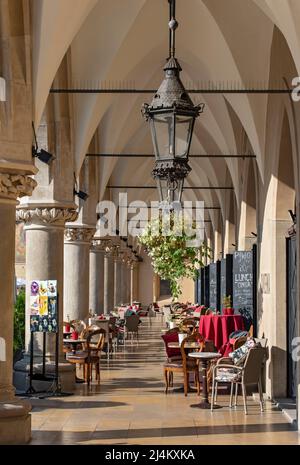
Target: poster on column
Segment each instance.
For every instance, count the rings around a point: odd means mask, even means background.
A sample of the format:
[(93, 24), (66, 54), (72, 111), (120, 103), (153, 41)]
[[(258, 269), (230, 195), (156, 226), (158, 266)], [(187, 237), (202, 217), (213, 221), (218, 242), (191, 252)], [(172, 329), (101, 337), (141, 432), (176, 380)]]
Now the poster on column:
[(57, 280), (34, 280), (30, 282), (30, 328), (31, 332), (43, 332), (52, 333), (58, 331), (57, 318)]

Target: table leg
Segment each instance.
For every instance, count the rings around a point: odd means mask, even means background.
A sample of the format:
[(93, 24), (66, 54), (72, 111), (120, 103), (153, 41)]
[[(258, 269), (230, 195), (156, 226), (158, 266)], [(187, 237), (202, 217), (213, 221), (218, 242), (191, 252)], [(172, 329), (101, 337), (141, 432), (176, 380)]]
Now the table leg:
[(207, 367), (208, 365), (207, 360), (203, 359), (204, 360), (201, 360), (202, 383), (201, 399), (201, 403), (191, 405), (192, 408), (209, 409), (210, 409), (210, 405), (208, 397), (207, 380)]
[[(75, 380), (76, 384), (86, 383), (85, 382), (85, 380), (78, 377), (77, 376), (75, 373)], [(72, 350), (72, 352), (75, 356), (77, 349), (77, 344), (74, 344)]]

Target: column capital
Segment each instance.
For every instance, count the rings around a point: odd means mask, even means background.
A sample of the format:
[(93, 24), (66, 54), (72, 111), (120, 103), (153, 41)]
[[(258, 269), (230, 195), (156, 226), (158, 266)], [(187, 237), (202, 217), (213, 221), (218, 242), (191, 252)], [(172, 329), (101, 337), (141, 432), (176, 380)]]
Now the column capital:
[(139, 262), (135, 260), (132, 260), (130, 266), (132, 271), (133, 270), (135, 269), (138, 268)]
[(0, 200), (12, 201), (16, 202), (18, 198), (31, 195), (34, 189), (37, 185), (37, 183), (34, 179), (27, 175), (5, 172), (0, 172)]
[(30, 226), (43, 226), (48, 225), (59, 226), (64, 227), (65, 223), (68, 222), (75, 221), (78, 216), (78, 212), (73, 208), (47, 207), (40, 207), (32, 208), (19, 206), (16, 212), (16, 217), (17, 221), (24, 222), (27, 229), (30, 229)]
[(101, 239), (95, 239), (95, 237), (92, 241), (91, 245), (91, 249), (92, 251), (105, 253), (107, 248), (109, 247), (109, 240)]
[(92, 240), (95, 233), (95, 229), (93, 228), (77, 227), (69, 227), (65, 229), (65, 243), (85, 243), (90, 244)]

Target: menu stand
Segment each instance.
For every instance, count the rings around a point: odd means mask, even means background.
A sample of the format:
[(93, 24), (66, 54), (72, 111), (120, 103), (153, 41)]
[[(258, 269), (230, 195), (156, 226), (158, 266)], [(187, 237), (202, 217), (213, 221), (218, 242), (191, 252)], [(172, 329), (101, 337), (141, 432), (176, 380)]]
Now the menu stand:
[[(73, 395), (73, 393), (69, 393), (61, 391), (61, 384), (59, 374), (59, 319), (58, 302), (57, 305), (57, 329), (55, 333), (55, 365), (54, 374), (46, 373), (46, 332), (43, 332), (42, 366), (42, 373), (34, 373), (34, 332), (31, 332), (30, 341), (30, 359), (29, 382), (29, 387), (25, 393), (18, 394), (18, 396), (27, 397), (38, 397), (42, 399), (49, 397), (64, 397)], [(38, 381), (53, 381), (50, 387), (47, 391), (45, 390), (37, 391), (33, 386), (33, 380)], [(57, 303), (58, 301), (58, 294), (57, 296)]]

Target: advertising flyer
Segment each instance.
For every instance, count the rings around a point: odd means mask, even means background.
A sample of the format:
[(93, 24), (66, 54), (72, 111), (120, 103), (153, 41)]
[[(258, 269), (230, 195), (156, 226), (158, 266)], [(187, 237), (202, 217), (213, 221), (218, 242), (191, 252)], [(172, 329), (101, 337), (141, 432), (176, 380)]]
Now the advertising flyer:
[(33, 280), (30, 284), (30, 324), (31, 332), (57, 332), (57, 281), (55, 280), (42, 281), (38, 280)]

